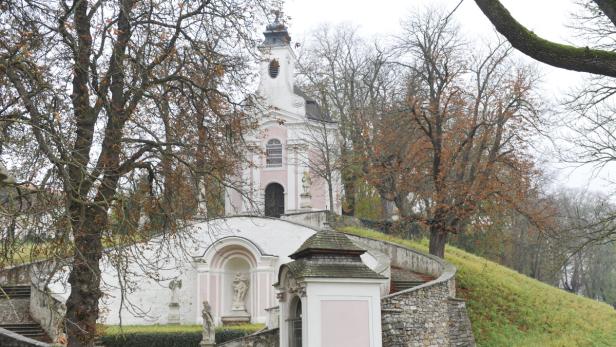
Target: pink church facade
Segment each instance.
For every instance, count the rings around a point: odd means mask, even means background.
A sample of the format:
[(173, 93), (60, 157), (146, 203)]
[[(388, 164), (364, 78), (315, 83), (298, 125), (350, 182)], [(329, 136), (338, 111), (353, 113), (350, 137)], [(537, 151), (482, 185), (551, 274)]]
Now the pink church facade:
[[(226, 215), (263, 215), (273, 217), (278, 217), (283, 214), (312, 211), (331, 210), (339, 214), (341, 210), (340, 202), (341, 188), (339, 172), (334, 172), (332, 181), (333, 209), (330, 204), (328, 183), (317, 173), (323, 171), (316, 166), (323, 161), (319, 156), (323, 151), (316, 148), (315, 138), (328, 136), (328, 143), (337, 143), (337, 124), (321, 111), (316, 101), (303, 93), (294, 83), (296, 57), (289, 43), (288, 35), (285, 26), (270, 28), (265, 33), (265, 41), (260, 48), (263, 54), (260, 69), (261, 79), (257, 93), (259, 101), (257, 115), (259, 127), (248, 140), (250, 151), (247, 155), (247, 160), (238, 176), (242, 183), (242, 190), (227, 189), (225, 199)], [(332, 147), (331, 152), (337, 152)]]

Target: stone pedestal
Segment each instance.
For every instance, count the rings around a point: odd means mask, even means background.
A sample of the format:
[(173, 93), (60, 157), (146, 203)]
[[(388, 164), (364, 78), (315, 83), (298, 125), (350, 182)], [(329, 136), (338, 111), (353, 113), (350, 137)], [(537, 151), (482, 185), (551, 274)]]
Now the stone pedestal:
[(232, 311), (230, 315), (222, 316), (221, 319), (223, 323), (223, 325), (234, 325), (246, 323), (250, 323), (250, 319), (251, 317), (249, 313), (245, 311), (234, 311), (236, 310)]
[(303, 210), (311, 210), (311, 194), (307, 193), (303, 193), (301, 194), (300, 195), (300, 209)]
[(169, 306), (169, 312), (167, 322), (168, 320), (168, 324), (172, 325), (176, 325), (180, 324), (180, 314), (179, 310), (180, 306), (179, 303), (170, 303)]

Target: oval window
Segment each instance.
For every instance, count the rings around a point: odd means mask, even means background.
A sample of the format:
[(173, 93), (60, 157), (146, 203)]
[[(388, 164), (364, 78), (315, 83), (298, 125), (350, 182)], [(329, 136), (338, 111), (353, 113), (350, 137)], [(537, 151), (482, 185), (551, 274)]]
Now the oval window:
[(278, 61), (275, 59), (274, 59), (270, 62), (269, 67), (269, 74), (271, 78), (275, 78), (278, 76), (279, 72), (280, 65)]

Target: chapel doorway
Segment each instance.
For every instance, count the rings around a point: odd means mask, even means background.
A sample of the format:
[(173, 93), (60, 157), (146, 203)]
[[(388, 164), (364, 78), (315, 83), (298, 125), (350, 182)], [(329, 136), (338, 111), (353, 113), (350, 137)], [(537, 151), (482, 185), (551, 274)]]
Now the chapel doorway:
[(291, 316), (289, 320), (289, 327), (290, 347), (302, 347), (302, 305), (301, 300), (297, 297), (295, 297), (292, 303), (291, 308)]
[(280, 184), (276, 183), (270, 183), (265, 190), (265, 216), (279, 218), (284, 212), (284, 189)]

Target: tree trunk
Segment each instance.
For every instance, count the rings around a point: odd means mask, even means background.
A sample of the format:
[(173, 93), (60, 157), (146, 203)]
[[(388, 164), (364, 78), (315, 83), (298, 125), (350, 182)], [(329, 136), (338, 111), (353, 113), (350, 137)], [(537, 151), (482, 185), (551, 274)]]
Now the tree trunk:
[(381, 202), (381, 213), (382, 219), (389, 221), (393, 220), (394, 204), (394, 202), (386, 199), (381, 194), (380, 198)]
[(342, 177), (343, 177), (344, 195), (344, 201), (342, 213), (343, 215), (354, 216), (355, 214), (355, 209), (356, 199), (355, 201), (356, 189), (355, 185), (356, 177), (351, 173), (346, 173), (343, 171), (350, 171), (350, 169), (343, 170)]
[(335, 214), (334, 202), (333, 189), (333, 180), (330, 174), (330, 178), (327, 183), (328, 183), (328, 187), (329, 201), (330, 208), (329, 209), (331, 214)]
[(102, 256), (101, 232), (107, 223), (107, 215), (105, 211), (97, 207), (74, 203), (71, 207), (71, 213), (73, 220), (72, 225), (75, 238), (75, 249), (72, 269), (68, 280), (71, 286), (71, 292), (66, 303), (67, 310), (66, 323), (69, 347), (93, 346), (96, 330), (96, 321), (99, 315), (98, 302), (101, 296), (100, 285), (100, 267), (99, 262)]
[(430, 228), (429, 253), (433, 255), (437, 256), (444, 259), (445, 247), (448, 235), (448, 233), (441, 228), (436, 225), (432, 225)]

